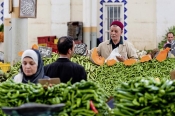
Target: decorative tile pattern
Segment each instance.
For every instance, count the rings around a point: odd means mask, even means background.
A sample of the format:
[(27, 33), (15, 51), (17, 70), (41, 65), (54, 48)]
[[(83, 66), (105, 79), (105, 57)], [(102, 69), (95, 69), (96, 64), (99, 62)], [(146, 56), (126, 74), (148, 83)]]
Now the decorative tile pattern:
[(99, 38), (102, 43), (103, 40), (103, 3), (123, 3), (124, 5), (124, 39), (127, 40), (127, 24), (128, 26), (127, 21), (127, 9), (128, 11), (127, 6), (127, 0), (100, 0), (100, 18), (99, 16), (100, 20), (100, 25), (99, 23), (100, 27), (100, 31), (99, 29), (100, 34), (100, 38)]
[(1, 2), (0, 5), (0, 26), (3, 22), (4, 18), (4, 2)]

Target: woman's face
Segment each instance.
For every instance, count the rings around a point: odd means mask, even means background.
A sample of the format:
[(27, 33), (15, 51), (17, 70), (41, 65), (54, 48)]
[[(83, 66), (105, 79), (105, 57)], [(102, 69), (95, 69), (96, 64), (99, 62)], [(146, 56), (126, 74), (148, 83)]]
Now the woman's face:
[(115, 25), (112, 25), (110, 28), (110, 33), (111, 39), (114, 41), (118, 41), (116, 40), (120, 39), (121, 34), (122, 36), (122, 31), (120, 27)]
[(22, 64), (22, 68), (24, 73), (26, 76), (30, 76), (36, 73), (37, 71), (37, 65), (32, 58), (28, 57), (25, 57), (23, 60)]

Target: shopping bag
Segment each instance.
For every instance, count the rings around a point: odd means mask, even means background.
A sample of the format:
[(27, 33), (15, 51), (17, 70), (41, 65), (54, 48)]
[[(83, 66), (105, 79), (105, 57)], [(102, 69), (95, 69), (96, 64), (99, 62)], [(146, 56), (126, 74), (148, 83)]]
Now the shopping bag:
[(106, 64), (107, 60), (112, 60), (113, 59), (117, 61), (118, 62), (117, 58), (115, 57), (117, 56), (121, 57), (121, 56), (118, 51), (118, 47), (114, 49), (105, 61)]

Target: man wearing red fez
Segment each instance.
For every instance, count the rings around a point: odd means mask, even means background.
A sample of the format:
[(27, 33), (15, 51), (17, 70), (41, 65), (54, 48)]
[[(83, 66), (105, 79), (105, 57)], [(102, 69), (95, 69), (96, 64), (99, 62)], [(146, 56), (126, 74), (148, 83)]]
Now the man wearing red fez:
[(134, 44), (131, 44), (128, 40), (124, 41), (122, 37), (123, 29), (124, 26), (123, 25), (120, 21), (113, 21), (110, 26), (110, 38), (111, 36), (110, 40), (105, 41), (99, 44), (99, 47), (98, 45), (97, 50), (100, 56), (105, 57), (103, 58), (107, 59), (113, 50), (118, 47), (118, 53), (122, 56), (116, 56), (118, 61), (122, 62), (126, 59), (128, 59), (132, 58), (137, 59), (138, 57), (136, 51), (136, 50), (133, 45)]

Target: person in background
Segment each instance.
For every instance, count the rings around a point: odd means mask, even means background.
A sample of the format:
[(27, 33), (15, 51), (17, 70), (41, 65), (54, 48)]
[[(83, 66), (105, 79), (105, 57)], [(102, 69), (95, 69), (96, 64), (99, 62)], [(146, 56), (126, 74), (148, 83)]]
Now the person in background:
[(70, 61), (71, 58), (74, 53), (74, 48), (75, 44), (72, 37), (68, 36), (64, 36), (60, 38), (57, 44), (58, 52), (60, 56), (56, 61), (50, 64), (45, 66), (44, 68), (45, 74), (46, 75), (52, 78), (60, 78), (61, 82), (66, 83), (71, 80), (71, 83), (80, 82), (82, 80), (87, 80), (87, 75), (85, 70), (84, 67), (78, 64), (74, 63)]
[(27, 83), (29, 82), (34, 83), (38, 83), (38, 80), (41, 79), (46, 79), (50, 78), (46, 76), (44, 74), (44, 67), (42, 59), (40, 54), (38, 50), (30, 49), (24, 51), (21, 57), (21, 64), (20, 71), (14, 78), (14, 82), (21, 83)]
[(175, 58), (175, 47), (174, 34), (173, 32), (168, 32), (167, 35), (167, 41), (164, 45), (164, 49), (168, 48), (166, 47), (170, 48), (170, 51), (168, 53), (168, 57), (171, 58)]
[(174, 40), (174, 33), (172, 32), (168, 32), (167, 35), (166, 39), (167, 37), (167, 41), (164, 45), (164, 50), (165, 48), (166, 47), (170, 47), (171, 49), (171, 44)]
[(137, 56), (136, 50), (133, 45), (134, 44), (132, 44), (128, 41), (124, 41), (122, 37), (123, 29), (123, 24), (119, 21), (113, 21), (110, 26), (110, 37), (112, 38), (99, 44), (97, 48), (98, 54), (106, 59), (107, 59), (110, 54), (111, 54), (112, 50), (118, 47), (118, 51), (121, 56), (122, 57), (117, 56), (118, 61), (122, 62), (126, 59), (132, 58), (134, 59), (138, 59), (138, 54)]

